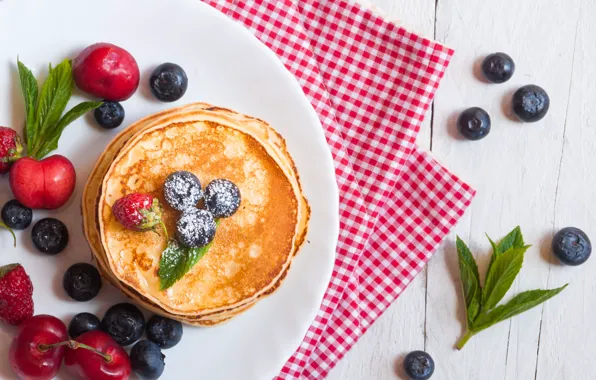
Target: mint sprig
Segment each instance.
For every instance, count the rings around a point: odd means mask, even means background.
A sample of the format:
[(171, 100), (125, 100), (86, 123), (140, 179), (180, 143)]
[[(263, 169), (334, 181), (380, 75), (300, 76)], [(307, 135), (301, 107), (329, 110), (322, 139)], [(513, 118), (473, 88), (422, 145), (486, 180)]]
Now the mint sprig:
[(26, 118), (25, 123), (25, 139), (27, 147), (27, 155), (33, 158), (40, 159), (58, 147), (58, 140), (66, 127), (87, 112), (100, 106), (103, 102), (84, 102), (80, 103), (62, 116), (71, 97), (74, 87), (74, 81), (72, 73), (72, 66), (70, 60), (65, 60), (55, 67), (49, 66), (48, 76), (40, 91), (37, 81), (30, 70), (17, 58), (17, 63), (22, 91), (24, 97)]
[(458, 254), (461, 281), (465, 301), (467, 328), (466, 332), (457, 345), (457, 349), (462, 349), (469, 339), (479, 332), (491, 326), (528, 310), (542, 303), (560, 293), (568, 284), (556, 289), (544, 290), (533, 290), (520, 293), (505, 304), (498, 305), (510, 288), (522, 267), (525, 252), (530, 246), (524, 244), (523, 236), (519, 225), (497, 244), (487, 236), (493, 251), (487, 271), (485, 285), (481, 288), (478, 268), (470, 250), (458, 235), (456, 243)]
[[(189, 248), (182, 245), (175, 239), (171, 239), (162, 254), (160, 260), (158, 275), (160, 282), (160, 290), (166, 290), (172, 286), (194, 267), (197, 263), (207, 252), (212, 245), (213, 241), (205, 246), (197, 248)], [(216, 220), (216, 227), (220, 225), (220, 220)]]

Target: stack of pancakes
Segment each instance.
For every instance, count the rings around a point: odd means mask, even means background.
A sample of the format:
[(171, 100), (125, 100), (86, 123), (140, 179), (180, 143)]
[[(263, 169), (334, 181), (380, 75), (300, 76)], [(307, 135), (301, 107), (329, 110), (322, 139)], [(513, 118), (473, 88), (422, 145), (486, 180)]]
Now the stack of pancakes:
[[(196, 103), (155, 114), (140, 120), (121, 132), (106, 148), (90, 175), (83, 194), (82, 205), (85, 234), (103, 276), (126, 295), (151, 311), (189, 324), (210, 326), (225, 322), (251, 307), (260, 299), (276, 290), (284, 279), (294, 256), (305, 240), (310, 210), (303, 193), (294, 163), (287, 151), (284, 139), (266, 123), (258, 119), (203, 103)], [(217, 177), (229, 179), (239, 187), (242, 199), (239, 210), (229, 218), (221, 219), (213, 243), (203, 258), (173, 286), (163, 291), (159, 287), (158, 271), (161, 254), (168, 243), (164, 233), (130, 231), (121, 226), (112, 214), (111, 207), (116, 200), (128, 194), (137, 192), (153, 194), (164, 207), (163, 218), (169, 236), (175, 236), (175, 223), (180, 214), (164, 201), (163, 185), (168, 175), (179, 170), (189, 171), (195, 174), (204, 186)]]

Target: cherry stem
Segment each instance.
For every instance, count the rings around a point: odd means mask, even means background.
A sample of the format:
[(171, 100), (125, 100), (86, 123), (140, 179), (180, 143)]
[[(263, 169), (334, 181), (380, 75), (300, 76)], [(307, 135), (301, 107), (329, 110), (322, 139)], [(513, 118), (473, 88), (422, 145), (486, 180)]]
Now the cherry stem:
[(14, 247), (16, 247), (16, 237), (14, 231), (4, 223), (0, 221), (0, 228), (3, 228), (7, 230), (12, 234)]
[(74, 341), (75, 340), (70, 340), (66, 341), (60, 342), (53, 344), (41, 344), (37, 347), (42, 351), (46, 351), (49, 349), (64, 346), (66, 346), (71, 349), (77, 349), (82, 348), (93, 352), (103, 357), (106, 362), (112, 362), (112, 356), (108, 354), (105, 354), (98, 350), (88, 345)]

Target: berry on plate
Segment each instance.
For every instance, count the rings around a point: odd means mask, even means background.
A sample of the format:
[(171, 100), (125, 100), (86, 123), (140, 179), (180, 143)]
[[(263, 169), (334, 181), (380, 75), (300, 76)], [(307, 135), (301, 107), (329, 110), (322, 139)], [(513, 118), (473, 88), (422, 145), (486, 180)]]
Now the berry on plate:
[(429, 379), (432, 375), (434, 371), (435, 365), (433, 360), (431, 356), (427, 353), (423, 351), (413, 351), (406, 356), (404, 360), (404, 369), (407, 375), (413, 380), (424, 380)]
[(19, 327), (17, 333), (14, 337), (9, 350), (9, 361), (13, 370), (19, 379), (49, 380), (54, 378), (59, 370), (66, 351), (66, 346), (63, 342), (68, 341), (68, 337), (66, 327), (63, 322), (55, 317), (48, 315), (36, 315), (22, 323)]
[(173, 347), (179, 343), (182, 338), (183, 332), (183, 327), (180, 322), (158, 315), (154, 315), (148, 320), (146, 327), (146, 334), (148, 339), (156, 344), (163, 349), (167, 349)]
[(11, 165), (15, 161), (20, 158), (23, 150), (23, 146), (19, 137), (15, 130), (5, 127), (0, 126), (0, 174), (8, 173)]
[(59, 155), (53, 155), (42, 160), (26, 157), (20, 159), (14, 163), (10, 171), (9, 183), (14, 196), (22, 204), (27, 207), (34, 209), (56, 209), (63, 206), (70, 198), (73, 193), (76, 182), (76, 175), (74, 166), (66, 157)]
[(186, 73), (179, 65), (172, 63), (163, 63), (154, 70), (149, 81), (151, 91), (158, 100), (165, 102), (172, 102), (180, 99), (186, 92), (188, 85), (188, 79)]
[(535, 122), (541, 120), (548, 112), (550, 105), (550, 99), (545, 90), (538, 86), (534, 85), (528, 85), (522, 87), (515, 92), (513, 96), (512, 105), (513, 112), (519, 120), (526, 122)]
[(158, 199), (149, 194), (133, 193), (125, 196), (117, 200), (112, 207), (112, 211), (116, 219), (126, 228), (135, 231), (143, 232), (153, 230), (161, 226), (167, 236), (167, 230), (162, 220), (162, 208)]
[(135, 305), (128, 303), (120, 303), (109, 308), (101, 322), (102, 330), (106, 332), (117, 342), (121, 345), (124, 346), (130, 345), (140, 339), (143, 334), (145, 327), (145, 320), (143, 314)]
[(27, 228), (31, 223), (32, 219), (32, 210), (22, 204), (18, 200), (14, 199), (7, 202), (3, 207), (1, 211), (1, 217), (3, 222), (10, 228), (18, 230), (23, 230)]
[(490, 117), (486, 111), (478, 107), (473, 107), (467, 109), (461, 113), (457, 121), (457, 126), (460, 133), (468, 140), (479, 140), (485, 137), (489, 134), (491, 127), (491, 122)]
[(34, 305), (32, 297), (33, 293), (33, 285), (28, 275), (22, 265), (18, 264), (10, 264), (0, 267), (0, 320), (8, 323), (12, 325), (17, 325), (26, 320), (32, 317), (34, 310)]
[(141, 340), (134, 345), (130, 353), (130, 360), (133, 371), (143, 379), (154, 380), (159, 378), (163, 373), (165, 366), (165, 356), (158, 345), (148, 340)]
[(490, 82), (498, 84), (506, 82), (513, 76), (515, 69), (515, 64), (512, 58), (508, 55), (501, 52), (488, 55), (484, 60), (482, 64), (482, 72), (484, 77)]
[(201, 188), (201, 184), (198, 178), (194, 174), (187, 171), (177, 171), (168, 176), (164, 184), (164, 197), (167, 203), (174, 209), (181, 211), (196, 207), (198, 202), (203, 198), (203, 192)]
[(97, 97), (111, 101), (123, 101), (129, 98), (134, 94), (138, 87), (140, 78), (140, 72), (136, 61), (132, 55), (125, 49), (109, 43), (96, 43), (85, 48), (73, 61), (73, 65), (72, 69), (77, 87), (83, 91)]
[(93, 265), (86, 263), (77, 263), (68, 268), (63, 277), (63, 287), (67, 293), (73, 300), (81, 302), (88, 301), (96, 297), (102, 287), (102, 283), (100, 273)]
[(31, 233), (33, 243), (40, 252), (52, 255), (62, 252), (66, 247), (69, 241), (69, 235), (68, 230), (65, 224), (59, 220), (54, 218), (45, 218), (38, 221), (33, 227)]
[(75, 315), (72, 319), (68, 327), (68, 334), (71, 339), (75, 339), (82, 334), (86, 332), (100, 329), (100, 321), (98, 317), (93, 314), (87, 312), (83, 312)]
[(176, 235), (180, 243), (185, 246), (191, 248), (203, 247), (210, 243), (214, 239), (217, 225), (213, 216), (209, 211), (198, 209), (189, 209), (182, 214), (176, 225)]
[(232, 216), (239, 208), (241, 201), (240, 191), (234, 183), (226, 179), (215, 179), (206, 186), (205, 193), (205, 208), (212, 213), (215, 218), (223, 218)]
[(106, 129), (113, 129), (119, 127), (122, 123), (125, 117), (125, 111), (122, 105), (118, 102), (104, 101), (101, 106), (95, 109), (94, 113), (94, 117), (98, 124), (102, 127)]
[(556, 257), (564, 264), (575, 266), (582, 264), (589, 259), (592, 249), (591, 243), (587, 235), (580, 229), (573, 227), (568, 227), (562, 229), (555, 234), (552, 243), (552, 249)]
[(113, 339), (107, 333), (97, 330), (93, 330), (82, 334), (74, 341), (70, 341), (64, 356), (64, 367), (78, 379), (99, 380), (125, 380), (129, 379), (131, 372), (131, 366), (129, 357), (125, 350)]

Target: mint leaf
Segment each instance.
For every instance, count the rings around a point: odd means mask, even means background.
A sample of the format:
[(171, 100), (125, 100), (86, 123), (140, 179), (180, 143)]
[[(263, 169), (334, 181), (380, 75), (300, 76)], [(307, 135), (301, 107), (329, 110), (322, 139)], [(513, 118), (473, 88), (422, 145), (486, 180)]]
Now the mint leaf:
[(34, 139), (37, 133), (37, 125), (35, 119), (36, 109), (38, 101), (38, 84), (32, 72), (17, 58), (17, 63), (21, 87), (24, 99), (25, 109), (26, 114), (25, 121), (25, 141), (29, 146), (34, 144), (33, 138)]
[(497, 307), (487, 313), (483, 313), (479, 315), (475, 323), (471, 328), (474, 332), (477, 332), (528, 310), (544, 302), (558, 294), (569, 285), (567, 284), (559, 288), (548, 290), (533, 290), (520, 293), (507, 303)]
[(488, 310), (497, 305), (499, 301), (503, 298), (511, 286), (522, 266), (525, 252), (530, 246), (520, 248), (512, 248), (498, 256), (489, 270), (486, 278), (482, 300), (484, 310)]
[(461, 281), (465, 302), (468, 325), (471, 325), (480, 311), (481, 299), (482, 292), (481, 292), (479, 276), (477, 265), (469, 249), (463, 241), (458, 236), (456, 240), (456, 247), (457, 247)]
[(158, 271), (158, 275), (160, 280), (160, 290), (164, 290), (169, 288), (172, 286), (194, 267), (194, 266), (205, 254), (211, 245), (211, 243), (203, 247), (197, 248), (190, 248), (184, 247), (177, 242), (176, 240), (172, 239), (162, 254), (160, 261), (160, 266)]
[(524, 245), (523, 237), (519, 226), (517, 226), (499, 242), (498, 246), (486, 235), (491, 244), (493, 248), (493, 252), (487, 271), (488, 272), (497, 257), (511, 248), (522, 248)]
[(37, 154), (39, 157), (43, 157), (52, 151), (58, 148), (58, 142), (64, 129), (70, 124), (88, 112), (102, 105), (102, 102), (82, 102), (70, 110), (62, 117), (54, 128), (50, 137), (45, 141), (41, 142), (40, 147)]

